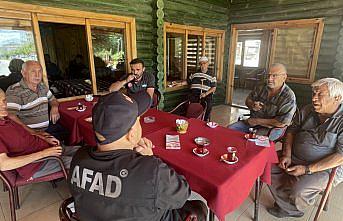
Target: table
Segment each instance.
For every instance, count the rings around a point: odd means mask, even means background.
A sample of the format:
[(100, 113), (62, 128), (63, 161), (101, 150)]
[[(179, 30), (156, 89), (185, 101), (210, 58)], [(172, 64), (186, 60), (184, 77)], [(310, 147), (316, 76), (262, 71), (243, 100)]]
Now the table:
[[(93, 102), (96, 102), (97, 98), (93, 98), (95, 99), (91, 102), (88, 102), (83, 99), (79, 99), (60, 103), (59, 108), (60, 118), (59, 122), (64, 128), (68, 130), (70, 134), (68, 142), (69, 145), (73, 145), (78, 143), (82, 141), (82, 138), (79, 132), (77, 123), (79, 118), (90, 116), (92, 111), (93, 106)], [(82, 112), (79, 112), (75, 110), (68, 110), (69, 107), (75, 107), (80, 102), (87, 106), (86, 110)]]
[[(145, 136), (166, 127), (175, 128), (175, 120), (178, 119), (187, 119), (184, 117), (180, 116), (161, 111), (151, 108), (145, 113), (141, 116), (140, 121), (142, 128), (142, 135)], [(87, 122), (85, 119), (89, 117), (90, 115), (86, 116), (83, 116), (77, 120), (78, 127), (78, 131), (79, 135), (83, 138), (83, 141), (87, 144), (91, 146), (95, 146), (96, 144), (95, 136), (93, 131), (92, 124), (91, 122)], [(145, 123), (144, 121), (144, 117), (149, 117), (153, 117), (155, 118), (155, 122), (151, 123)]]
[[(197, 192), (206, 199), (209, 207), (217, 216), (220, 220), (224, 220), (227, 213), (231, 212), (241, 205), (248, 196), (257, 178), (261, 176), (263, 182), (270, 183), (271, 178), (270, 175), (271, 164), (279, 162), (273, 144), (269, 147), (261, 147), (257, 146), (252, 142), (245, 140), (243, 133), (225, 128), (219, 127), (212, 129), (206, 126), (205, 122), (195, 119), (190, 119), (188, 131), (186, 134), (180, 135), (181, 150), (165, 150), (165, 134), (177, 134), (174, 128), (167, 127), (149, 134), (146, 136), (155, 144), (154, 154), (159, 157), (179, 173), (185, 176), (192, 190)], [(202, 158), (196, 156), (192, 153), (192, 149), (196, 147), (194, 141), (194, 137), (203, 136), (209, 138), (211, 142), (209, 148), (210, 154)], [(238, 163), (233, 165), (229, 165), (219, 161), (221, 155), (225, 153), (228, 146), (235, 146), (238, 150), (237, 155), (239, 159)]]

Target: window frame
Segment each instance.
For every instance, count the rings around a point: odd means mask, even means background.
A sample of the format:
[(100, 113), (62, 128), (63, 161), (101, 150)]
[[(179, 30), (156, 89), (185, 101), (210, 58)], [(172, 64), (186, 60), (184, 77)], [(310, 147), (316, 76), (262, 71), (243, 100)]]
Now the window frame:
[(223, 73), (223, 60), (225, 40), (225, 30), (213, 29), (206, 28), (195, 26), (191, 26), (176, 24), (174, 23), (164, 22), (164, 85), (165, 91), (173, 91), (182, 89), (188, 87), (187, 83), (187, 79), (182, 80), (182, 85), (178, 86), (170, 87), (167, 86), (167, 60), (166, 62), (167, 56), (166, 57), (167, 49), (166, 45), (167, 41), (167, 33), (175, 33), (184, 34), (184, 39), (185, 43), (183, 47), (184, 55), (183, 68), (182, 66), (183, 72), (183, 77), (187, 76), (187, 49), (188, 35), (195, 35), (202, 36), (202, 47), (201, 56), (204, 56), (206, 53), (206, 36), (216, 37), (217, 41), (216, 48), (216, 63), (215, 65), (217, 68), (215, 75), (217, 77), (217, 81), (222, 81)]
[(288, 82), (304, 84), (310, 84), (314, 81), (320, 47), (324, 26), (324, 18), (315, 18), (313, 19), (287, 20), (285, 21), (263, 22), (256, 23), (236, 24), (231, 24), (231, 39), (230, 50), (229, 55), (230, 55), (228, 67), (227, 91), (226, 98), (226, 103), (230, 104), (232, 103), (232, 99), (234, 84), (235, 56), (236, 49), (236, 45), (238, 40), (238, 31), (242, 30), (265, 29), (272, 30), (271, 49), (267, 59), (269, 61), (267, 66), (269, 67), (274, 61), (275, 52), (276, 44), (276, 39), (277, 33), (279, 28), (293, 28), (310, 27), (314, 27), (315, 30), (314, 35), (314, 39), (312, 47), (312, 58), (308, 70), (307, 77), (296, 77), (288, 76), (287, 81)]
[[(136, 38), (136, 31), (135, 18), (131, 17), (97, 13), (84, 11), (66, 9), (49, 7), (29, 4), (9, 2), (0, 0), (0, 18), (18, 19), (31, 21), (33, 34), (37, 53), (37, 57), (43, 69), (43, 82), (49, 87), (48, 80), (46, 71), (42, 41), (39, 28), (39, 22), (47, 22), (65, 24), (69, 24), (84, 25), (85, 27), (88, 51), (88, 55), (90, 72), (90, 78), (92, 82), (92, 86), (93, 94), (100, 94), (97, 90), (93, 51), (91, 32), (91, 28), (96, 26), (103, 27), (124, 28), (124, 32), (126, 56), (126, 61), (129, 61), (137, 57)], [(85, 97), (85, 95), (57, 99), (60, 101), (72, 100)], [(129, 62), (126, 63), (127, 70), (130, 70)]]

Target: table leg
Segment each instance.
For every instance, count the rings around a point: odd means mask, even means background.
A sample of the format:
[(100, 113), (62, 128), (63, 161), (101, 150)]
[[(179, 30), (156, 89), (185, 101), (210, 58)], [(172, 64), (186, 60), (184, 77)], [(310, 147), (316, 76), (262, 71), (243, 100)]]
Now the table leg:
[(255, 202), (254, 209), (254, 221), (258, 221), (259, 212), (259, 208), (260, 194), (260, 177), (258, 177), (255, 182), (255, 197), (254, 204)]
[(209, 221), (214, 221), (215, 217), (214, 213), (210, 210), (209, 211)]

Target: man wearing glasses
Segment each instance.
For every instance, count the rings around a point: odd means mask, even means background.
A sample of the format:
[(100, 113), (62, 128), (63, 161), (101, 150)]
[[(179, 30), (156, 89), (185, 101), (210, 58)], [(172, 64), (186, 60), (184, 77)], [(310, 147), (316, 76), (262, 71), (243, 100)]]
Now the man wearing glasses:
[(128, 94), (133, 94), (138, 92), (144, 90), (149, 94), (152, 99), (153, 97), (155, 85), (155, 78), (153, 74), (145, 72), (145, 68), (143, 60), (136, 58), (137, 59), (133, 59), (130, 63), (131, 73), (123, 76), (120, 80), (112, 84), (109, 89), (110, 92), (114, 91), (118, 91), (122, 88), (125, 87), (127, 91)]
[[(296, 98), (294, 93), (285, 83), (287, 76), (287, 70), (283, 64), (276, 63), (272, 65), (267, 76), (267, 82), (262, 86), (255, 88), (248, 96), (245, 103), (250, 110), (250, 119), (239, 121), (229, 126), (229, 128), (247, 133), (249, 133), (249, 128), (253, 128), (257, 129), (257, 133), (261, 135), (268, 135), (270, 140), (277, 140), (284, 133), (285, 129), (291, 122), (296, 109)], [(272, 128), (280, 128), (280, 130), (273, 130), (271, 134), (270, 132)]]

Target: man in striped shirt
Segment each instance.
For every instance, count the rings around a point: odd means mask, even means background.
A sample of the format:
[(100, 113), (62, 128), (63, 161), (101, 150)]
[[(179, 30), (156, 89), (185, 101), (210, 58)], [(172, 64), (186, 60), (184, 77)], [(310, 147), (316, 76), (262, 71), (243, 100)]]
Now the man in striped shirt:
[[(11, 119), (25, 127), (31, 134), (43, 134), (47, 131), (53, 135), (56, 130), (56, 123), (60, 117), (58, 109), (59, 103), (49, 89), (42, 81), (42, 66), (36, 61), (26, 61), (22, 67), (22, 73), (23, 77), (21, 81), (10, 86), (6, 92), (6, 96), (8, 103), (8, 110), (9, 110)], [(48, 110), (48, 105), (51, 105), (50, 116)], [(53, 125), (49, 126), (49, 119)]]
[(212, 108), (212, 101), (213, 93), (215, 92), (216, 88), (216, 77), (211, 74), (208, 69), (208, 61), (209, 61), (207, 57), (204, 56), (199, 59), (200, 69), (201, 67), (201, 72), (196, 73), (191, 75), (190, 76), (188, 80), (188, 84), (190, 84), (191, 93), (190, 100), (192, 102), (200, 102), (204, 106), (205, 106), (205, 102), (207, 107), (204, 120), (208, 122)]

